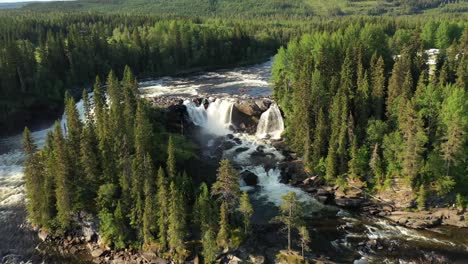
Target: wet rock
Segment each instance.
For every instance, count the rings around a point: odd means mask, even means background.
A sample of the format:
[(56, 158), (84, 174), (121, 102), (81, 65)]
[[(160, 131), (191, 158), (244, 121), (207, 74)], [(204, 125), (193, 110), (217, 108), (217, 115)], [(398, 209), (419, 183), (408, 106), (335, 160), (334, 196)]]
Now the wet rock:
[(263, 112), (267, 110), (268, 110), (268, 109), (272, 103), (272, 101), (264, 99), (258, 99), (260, 100), (255, 100), (255, 105)]
[(248, 116), (260, 116), (262, 112), (262, 111), (254, 101), (242, 100), (235, 104), (234, 105), (235, 108), (240, 112)]
[(295, 185), (299, 183), (302, 183), (305, 179), (309, 177), (309, 175), (304, 171), (304, 167), (302, 161), (296, 160), (295, 161), (291, 161), (283, 162), (279, 164), (279, 168), (281, 172), (282, 179), (281, 180), (282, 183), (289, 183)]
[(238, 147), (240, 148), (236, 148), (235, 151), (237, 153), (241, 153), (246, 151), (250, 149), (246, 147)]
[(234, 139), (234, 135), (230, 134), (229, 133), (226, 137), (226, 138), (231, 140)]
[(263, 152), (257, 151), (255, 151), (251, 153), (251, 156), (254, 157), (266, 157), (267, 155), (266, 153), (262, 151)]
[(236, 144), (241, 145), (242, 144), (242, 140), (238, 138), (234, 138), (232, 139)]
[(259, 145), (258, 147), (257, 145), (256, 151), (259, 152), (264, 152), (265, 148), (265, 146), (263, 145)]
[(221, 148), (224, 150), (228, 150), (232, 148), (236, 145), (234, 142), (230, 141), (226, 141), (222, 143)]
[(258, 183), (258, 176), (250, 171), (246, 170), (247, 171), (243, 171), (240, 175), (242, 179), (243, 179), (247, 186), (256, 186)]

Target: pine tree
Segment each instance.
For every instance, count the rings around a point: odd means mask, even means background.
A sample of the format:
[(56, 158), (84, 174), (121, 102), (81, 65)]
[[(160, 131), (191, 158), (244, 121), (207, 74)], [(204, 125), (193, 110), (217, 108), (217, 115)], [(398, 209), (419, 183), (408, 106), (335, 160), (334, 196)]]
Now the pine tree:
[(185, 230), (185, 216), (183, 210), (180, 209), (180, 204), (184, 204), (183, 198), (180, 192), (177, 188), (174, 182), (171, 182), (170, 188), (171, 192), (171, 197), (169, 214), (168, 233), (168, 242), (169, 248), (171, 252), (176, 258), (180, 263), (185, 257), (185, 246), (184, 242)]
[(217, 236), (217, 245), (226, 250), (229, 246), (229, 235), (230, 231), (228, 217), (228, 213), (227, 202), (223, 201), (220, 208), (220, 212), (219, 229)]
[(204, 263), (208, 264), (213, 263), (216, 259), (218, 252), (218, 247), (216, 243), (215, 235), (212, 229), (210, 228), (204, 232), (203, 233), (202, 241), (203, 249), (202, 254), (204, 258)]
[(167, 188), (168, 188), (166, 180), (166, 176), (163, 169), (160, 167), (158, 171), (158, 182), (157, 199), (156, 197), (158, 210), (157, 215), (157, 221), (159, 234), (158, 235), (158, 239), (160, 246), (161, 250), (163, 251), (167, 249), (167, 238), (168, 234), (167, 233), (168, 227), (169, 209), (170, 203), (167, 198), (170, 193), (168, 193)]
[(56, 174), (55, 177), (56, 181), (57, 215), (57, 220), (59, 224), (61, 230), (64, 231), (69, 227), (71, 219), (71, 209), (72, 207), (70, 194), (70, 170), (68, 166), (69, 160), (67, 149), (66, 142), (63, 136), (62, 130), (59, 122), (56, 122), (54, 128), (54, 148), (55, 164), (56, 168), (54, 170)]
[(281, 215), (274, 218), (274, 221), (282, 222), (286, 226), (288, 237), (288, 251), (291, 251), (291, 241), (292, 243), (291, 233), (293, 228), (299, 227), (302, 221), (303, 213), (303, 207), (298, 199), (296, 193), (291, 191), (286, 194), (282, 197), (283, 202), (279, 208)]
[(250, 220), (252, 216), (254, 211), (253, 210), (252, 204), (250, 203), (250, 199), (248, 194), (247, 192), (243, 192), (240, 199), (240, 203), (239, 210), (243, 216), (244, 228), (244, 234), (248, 234), (250, 227)]
[(305, 259), (304, 256), (305, 251), (309, 249), (308, 244), (310, 241), (310, 236), (306, 226), (303, 225), (299, 227), (299, 232), (301, 244), (301, 248), (302, 258)]
[(212, 195), (219, 195), (220, 197), (226, 204), (228, 211), (232, 211), (238, 203), (240, 196), (240, 192), (239, 177), (238, 173), (232, 166), (229, 160), (225, 159), (220, 161), (220, 165), (218, 169), (217, 178), (216, 182), (212, 185)]

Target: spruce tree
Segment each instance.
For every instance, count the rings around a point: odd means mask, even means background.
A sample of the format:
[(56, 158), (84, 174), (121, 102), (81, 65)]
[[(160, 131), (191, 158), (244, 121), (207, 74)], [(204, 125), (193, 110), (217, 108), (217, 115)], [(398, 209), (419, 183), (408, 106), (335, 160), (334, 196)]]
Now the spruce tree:
[(163, 169), (160, 167), (158, 171), (158, 180), (157, 199), (156, 197), (158, 211), (157, 212), (157, 221), (159, 234), (158, 235), (158, 239), (160, 246), (161, 250), (163, 251), (167, 249), (167, 236), (169, 212), (170, 201), (168, 199), (170, 193), (167, 185), (166, 176)]
[(315, 168), (317, 166), (321, 158), (325, 155), (326, 151), (327, 143), (327, 133), (328, 127), (325, 119), (325, 115), (322, 108), (320, 108), (317, 118), (316, 125), (314, 131), (314, 133), (312, 147), (311, 162)]
[(34, 225), (41, 225), (44, 223), (42, 217), (44, 206), (43, 186), (45, 179), (45, 170), (41, 153), (37, 153), (37, 147), (29, 129), (25, 127), (23, 134), (23, 150), (27, 157), (24, 163), (24, 173), (26, 184), (26, 192), (28, 200), (27, 203), (28, 215)]
[(50, 230), (54, 221), (53, 221), (57, 214), (56, 209), (56, 186), (55, 182), (56, 168), (56, 162), (54, 152), (54, 137), (52, 131), (47, 134), (45, 145), (42, 153), (44, 158), (45, 174), (44, 182), (43, 187), (43, 201), (44, 199), (42, 214), (42, 221), (43, 227)]
[(371, 170), (374, 177), (374, 182), (377, 187), (381, 187), (383, 183), (384, 177), (384, 172), (383, 170), (381, 158), (379, 152), (379, 144), (375, 142), (372, 153), (371, 158), (369, 162), (369, 166)]
[(405, 176), (409, 177), (409, 179), (414, 180), (419, 173), (423, 165), (423, 153), (425, 150), (425, 145), (427, 141), (427, 137), (424, 130), (423, 123), (414, 108), (414, 103), (411, 101), (409, 101), (406, 106), (404, 111), (401, 116), (400, 125), (400, 129), (402, 133), (404, 140), (404, 150), (401, 154), (402, 158), (402, 170)]
[(185, 259), (185, 247), (184, 240), (186, 224), (185, 219), (184, 211), (180, 209), (180, 204), (184, 204), (183, 197), (180, 192), (177, 188), (175, 183), (171, 181), (170, 189), (171, 193), (170, 197), (171, 197), (170, 203), (168, 227), (168, 244), (170, 251), (180, 263)]
[(204, 263), (208, 264), (213, 263), (216, 259), (218, 252), (218, 246), (216, 242), (215, 235), (212, 229), (213, 228), (210, 228), (203, 232), (202, 242), (203, 248), (202, 254), (204, 259)]
[(393, 67), (392, 74), (389, 81), (388, 88), (388, 94), (386, 103), (387, 109), (387, 116), (389, 117), (398, 113), (399, 106), (397, 99), (403, 96), (403, 98), (407, 99), (406, 89), (404, 89), (404, 84), (408, 79), (408, 74), (411, 69), (411, 63), (410, 54), (409, 50), (404, 50), (402, 55), (397, 59)]
[(82, 131), (82, 123), (73, 97), (66, 96), (65, 103), (66, 122), (67, 148), (69, 160), (68, 164), (70, 175), (70, 183), (69, 190), (71, 193), (73, 208), (77, 210), (84, 209), (86, 202), (85, 192), (86, 182), (83, 181), (82, 167), (80, 161), (80, 142)]
[(106, 111), (107, 106), (106, 102), (106, 98), (101, 88), (101, 82), (99, 76), (96, 76), (96, 79), (93, 88), (94, 113), (94, 117), (96, 125), (97, 133), (99, 139), (102, 140), (105, 134), (106, 120), (107, 122)]
[(199, 188), (199, 194), (196, 200), (194, 208), (194, 222), (199, 226), (202, 233), (206, 232), (210, 229), (212, 229), (216, 226), (217, 222), (216, 216), (216, 211), (213, 205), (207, 185), (204, 181)]
[(167, 154), (168, 156), (166, 164), (167, 164), (167, 169), (168, 177), (173, 180), (176, 180), (177, 173), (176, 166), (176, 161), (174, 144), (172, 136), (170, 136), (168, 141)]
[(56, 174), (55, 177), (56, 181), (57, 215), (57, 220), (59, 224), (61, 231), (65, 231), (69, 227), (71, 219), (72, 199), (70, 190), (70, 186), (71, 182), (70, 177), (69, 158), (67, 150), (66, 142), (63, 136), (62, 130), (59, 122), (57, 121), (54, 127), (54, 154), (55, 158), (56, 166), (54, 170)]
[(441, 155), (445, 164), (445, 174), (452, 177), (451, 166), (463, 164), (462, 160), (466, 159), (466, 149), (468, 122), (468, 93), (462, 88), (451, 86), (447, 86), (447, 96), (442, 104), (440, 119), (440, 126), (439, 130), (442, 134)]
[(224, 200), (221, 204), (220, 211), (219, 230), (217, 236), (217, 242), (218, 246), (219, 246), (225, 250), (228, 249), (229, 245), (229, 238), (230, 230), (228, 216), (228, 211), (227, 204)]
[(152, 178), (154, 177), (150, 177), (146, 179), (145, 186), (145, 202), (143, 220), (143, 232), (144, 244), (148, 245), (155, 241), (154, 236), (157, 230), (157, 221), (156, 223), (157, 215), (157, 205), (155, 185), (155, 181)]
[(102, 183), (101, 178), (101, 171), (99, 161), (99, 151), (97, 141), (97, 137), (95, 134), (94, 128), (91, 123), (87, 123), (85, 127), (83, 128), (80, 141), (81, 141), (80, 152), (80, 162), (82, 170), (82, 175), (83, 177), (81, 181), (84, 185), (82, 187), (83, 189), (82, 196), (84, 203), (84, 208), (88, 210), (93, 210), (93, 202), (96, 196), (96, 192), (98, 188), (98, 186)]
[(225, 159), (220, 161), (220, 165), (218, 169), (217, 178), (216, 182), (212, 185), (212, 195), (219, 195), (222, 201), (226, 202), (227, 210), (232, 211), (238, 203), (240, 196), (240, 192), (239, 175), (237, 171), (233, 168), (229, 160)]
[(250, 199), (248, 194), (247, 192), (243, 192), (240, 199), (240, 203), (239, 210), (241, 213), (243, 217), (244, 227), (244, 234), (248, 234), (248, 233), (250, 229), (250, 222), (254, 211), (253, 210), (252, 204), (250, 203)]
[(382, 57), (377, 58), (377, 54), (374, 54), (372, 61), (375, 63), (371, 63), (372, 67), (371, 88), (371, 96), (372, 100), (373, 114), (376, 119), (383, 119), (384, 109), (385, 85), (385, 67), (384, 62)]

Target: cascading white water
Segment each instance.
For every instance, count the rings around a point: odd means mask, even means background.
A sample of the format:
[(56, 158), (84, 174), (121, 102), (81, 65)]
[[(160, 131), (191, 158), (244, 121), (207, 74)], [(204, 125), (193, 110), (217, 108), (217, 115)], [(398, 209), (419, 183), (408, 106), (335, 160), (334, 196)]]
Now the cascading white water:
[(184, 103), (190, 118), (194, 124), (201, 127), (206, 131), (211, 134), (218, 135), (225, 135), (231, 132), (229, 128), (231, 124), (232, 113), (234, 105), (234, 101), (227, 99), (218, 99), (210, 103), (206, 109), (204, 105), (206, 101), (203, 101), (198, 107), (190, 100), (186, 100)]
[(268, 110), (263, 113), (260, 118), (257, 128), (256, 136), (259, 138), (266, 138), (268, 137), (274, 139), (280, 139), (281, 135), (284, 130), (284, 122), (279, 108), (277, 104), (273, 103)]

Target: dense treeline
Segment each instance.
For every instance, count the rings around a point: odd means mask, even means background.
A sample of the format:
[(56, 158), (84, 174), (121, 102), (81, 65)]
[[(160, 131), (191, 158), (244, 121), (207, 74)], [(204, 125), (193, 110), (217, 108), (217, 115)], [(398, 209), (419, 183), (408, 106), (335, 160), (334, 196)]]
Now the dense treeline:
[[(391, 31), (388, 25), (375, 23), (354, 23), (333, 34), (318, 32), (290, 42), (287, 49), (281, 49), (275, 59), (273, 72), (274, 96), (284, 111), (286, 119), (286, 139), (295, 151), (303, 154), (306, 167), (310, 172), (320, 175), (330, 182), (345, 186), (349, 180), (362, 180), (370, 190), (383, 191), (397, 182), (411, 187), (421, 197), (426, 197), (426, 193), (442, 196), (452, 191), (460, 194), (457, 200), (462, 201), (462, 195), (468, 195), (467, 161), (468, 113), (468, 57), (468, 29), (465, 22), (442, 22), (438, 23), (429, 22), (422, 27), (404, 27)], [(425, 50), (436, 47), (440, 48), (440, 54), (435, 55)], [(418, 203), (424, 208), (424, 199), (420, 198)]]
[[(286, 42), (290, 33), (278, 26), (267, 27), (258, 22), (233, 22), (218, 20), (205, 21), (200, 19), (186, 20), (136, 16), (106, 16), (85, 14), (81, 15), (54, 14), (50, 15), (32, 15), (5, 14), (0, 17), (0, 124), (3, 134), (11, 127), (22, 125), (34, 118), (35, 113), (59, 112), (65, 89), (75, 90), (91, 83), (96, 74), (102, 77), (111, 69), (122, 69), (128, 64), (139, 76), (156, 76), (174, 74), (185, 70), (208, 67), (215, 68), (246, 62), (251, 62), (271, 56), (278, 47)], [(120, 77), (123, 72), (115, 72)]]
[(59, 2), (34, 4), (27, 6), (25, 10), (56, 11), (89, 11), (113, 13), (152, 14), (168, 14), (190, 16), (213, 16), (250, 18), (255, 17), (276, 17), (301, 19), (314, 16), (376, 15), (387, 14), (391, 15), (414, 14), (419, 14), (426, 11), (445, 12), (445, 7), (450, 7), (453, 12), (467, 12), (462, 8), (458, 10), (451, 7), (468, 7), (464, 0), (335, 0), (331, 1), (315, 0), (291, 0), (287, 2), (279, 0), (165, 0), (158, 1), (142, 0), (114, 0), (110, 1), (94, 0), (79, 0), (81, 1)]
[(87, 92), (83, 92), (83, 110), (81, 114), (72, 97), (66, 96), (65, 103), (66, 121), (63, 125), (57, 121), (53, 131), (48, 134), (44, 149), (38, 151), (29, 130), (25, 128), (23, 144), (26, 155), (25, 170), (29, 217), (32, 223), (50, 232), (63, 234), (73, 229), (76, 219), (85, 212), (90, 218), (98, 217), (101, 240), (103, 244), (116, 249), (144, 249), (154, 251), (179, 263), (191, 254), (189, 250), (198, 250), (185, 243), (190, 239), (201, 239), (206, 263), (212, 263), (221, 249), (237, 247), (250, 231), (250, 218), (253, 212), (247, 193), (241, 195), (237, 172), (226, 159), (221, 161), (216, 181), (211, 188), (204, 182), (197, 188), (190, 177), (183, 170), (182, 164), (192, 156), (193, 151), (189, 142), (180, 135), (168, 133), (164, 128), (164, 119), (159, 111), (148, 106), (147, 102), (137, 96), (137, 81), (127, 66), (120, 82), (112, 70), (106, 80), (107, 94), (101, 87), (100, 80), (96, 79), (91, 101)]

